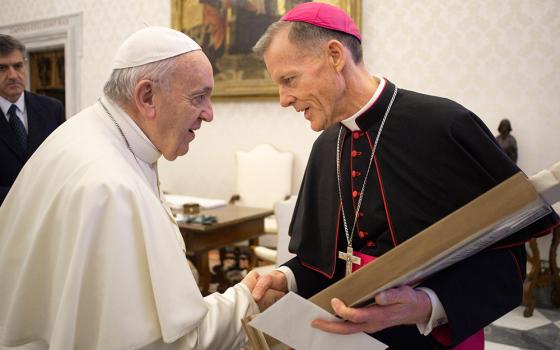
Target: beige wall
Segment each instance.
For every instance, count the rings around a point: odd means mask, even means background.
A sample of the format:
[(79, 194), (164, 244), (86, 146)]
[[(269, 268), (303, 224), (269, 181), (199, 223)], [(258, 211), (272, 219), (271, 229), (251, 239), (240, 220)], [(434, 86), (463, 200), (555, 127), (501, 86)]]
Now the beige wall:
[[(533, 173), (560, 159), (560, 144), (557, 134), (560, 129), (560, 41), (560, 1), (554, 0), (446, 0), (362, 0), (364, 48), (367, 65), (371, 72), (385, 75), (400, 87), (453, 98), (478, 114), (494, 132), (502, 117), (510, 118), (519, 144), (520, 166), (528, 173)], [(303, 117), (290, 110), (282, 110), (275, 101), (267, 102), (241, 102), (215, 103), (215, 120), (201, 129), (187, 156), (173, 163), (161, 161), (160, 174), (165, 187), (174, 192), (203, 196), (228, 198), (234, 190), (234, 151), (252, 149), (257, 144), (269, 142), (281, 150), (295, 152), (294, 193), (298, 187), (312, 143), (317, 134), (311, 131)], [(109, 73), (111, 60), (118, 45), (131, 33), (147, 24), (154, 25), (169, 25), (170, 0), (42, 0), (2, 0), (0, 26), (83, 12), (83, 56), (81, 60), (81, 106), (85, 107), (96, 100)]]
[(533, 1), (523, 0), (454, 0), (450, 1), (430, 0), (415, 1), (399, 0), (363, 1), (368, 4), (364, 10), (364, 29), (367, 34), (364, 43), (369, 66), (373, 72), (381, 72), (402, 87), (451, 98), (475, 112), (495, 133), (500, 120), (507, 117), (512, 121), (513, 134), (517, 139), (519, 147), (519, 166), (530, 175), (560, 159), (560, 96), (560, 1), (554, 0)]

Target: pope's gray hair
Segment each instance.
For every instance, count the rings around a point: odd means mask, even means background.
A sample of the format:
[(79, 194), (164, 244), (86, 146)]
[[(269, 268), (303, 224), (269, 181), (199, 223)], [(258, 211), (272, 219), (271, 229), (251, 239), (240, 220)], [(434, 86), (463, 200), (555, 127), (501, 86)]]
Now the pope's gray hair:
[(333, 39), (340, 41), (351, 53), (353, 61), (357, 64), (363, 62), (363, 56), (362, 47), (360, 41), (354, 36), (337, 31), (316, 26), (305, 22), (277, 21), (269, 26), (265, 32), (257, 42), (253, 48), (253, 50), (257, 55), (262, 56), (270, 46), (274, 38), (279, 32), (285, 28), (289, 28), (288, 39), (302, 49), (314, 50), (320, 48), (319, 43), (323, 43)]
[(138, 82), (145, 79), (150, 80), (164, 87), (168, 87), (172, 74), (174, 71), (176, 60), (178, 56), (134, 67), (118, 69), (114, 69), (105, 85), (103, 90), (105, 95), (118, 104), (122, 105), (132, 101), (134, 90)]

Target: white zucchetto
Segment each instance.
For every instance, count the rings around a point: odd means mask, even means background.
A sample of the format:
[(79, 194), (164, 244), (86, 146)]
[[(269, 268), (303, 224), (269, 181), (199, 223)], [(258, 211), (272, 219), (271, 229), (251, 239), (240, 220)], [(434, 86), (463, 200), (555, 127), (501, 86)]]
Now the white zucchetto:
[(116, 53), (112, 69), (119, 69), (135, 67), (173, 57), (178, 55), (197, 50), (201, 50), (201, 47), (192, 39), (185, 34), (176, 30), (164, 27), (147, 27), (136, 32), (129, 37), (119, 48)]

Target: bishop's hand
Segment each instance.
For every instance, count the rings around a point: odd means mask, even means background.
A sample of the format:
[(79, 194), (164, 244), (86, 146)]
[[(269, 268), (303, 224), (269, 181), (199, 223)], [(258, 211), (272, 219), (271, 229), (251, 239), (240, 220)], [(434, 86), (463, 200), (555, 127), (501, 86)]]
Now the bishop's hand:
[[(260, 276), (256, 271), (250, 271), (247, 275), (241, 282), (245, 284), (249, 289), (252, 293), (253, 297), (259, 308), (261, 312), (265, 310), (279, 299), (284, 296), (285, 292), (270, 288), (264, 288), (259, 286), (259, 281), (265, 276)], [(258, 299), (254, 297), (257, 286), (260, 288), (259, 297)], [(261, 285), (265, 285), (265, 282), (261, 282)]]
[(394, 326), (406, 324), (421, 324), (426, 322), (430, 317), (432, 310), (431, 302), (428, 295), (423, 290), (416, 290), (408, 286), (397, 287), (380, 293), (375, 296), (375, 304), (360, 308), (354, 308), (346, 306), (341, 300), (334, 298), (331, 302), (332, 307), (338, 316), (345, 320), (345, 322), (329, 321), (317, 319), (312, 322), (312, 326), (327, 332), (342, 334), (348, 334), (360, 332), (373, 333)]
[[(275, 270), (268, 274), (259, 277), (254, 288), (252, 292), (253, 297), (257, 303), (264, 299), (268, 294), (273, 293), (274, 296), (283, 295), (288, 292), (286, 276), (282, 272)], [(280, 298), (275, 298), (272, 302), (276, 301)]]

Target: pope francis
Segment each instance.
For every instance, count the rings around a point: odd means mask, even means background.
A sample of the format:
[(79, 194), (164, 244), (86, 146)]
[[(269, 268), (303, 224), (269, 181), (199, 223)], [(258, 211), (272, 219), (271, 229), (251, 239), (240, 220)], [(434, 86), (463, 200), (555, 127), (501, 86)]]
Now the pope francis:
[(213, 86), (212, 68), (206, 56), (192, 39), (177, 31), (160, 27), (149, 27), (134, 33), (117, 51), (111, 76), (105, 86), (104, 95), (93, 105), (74, 116), (46, 140), (25, 166), (0, 209), (0, 349), (236, 349), (244, 342), (240, 319), (260, 310), (250, 295), (258, 276), (252, 272), (239, 284), (220, 294), (216, 293), (203, 298), (199, 292), (184, 254), (184, 244), (173, 217), (163, 200), (158, 181), (157, 162), (161, 155), (170, 160), (185, 154), (202, 121), (211, 122), (213, 115), (210, 97)]

